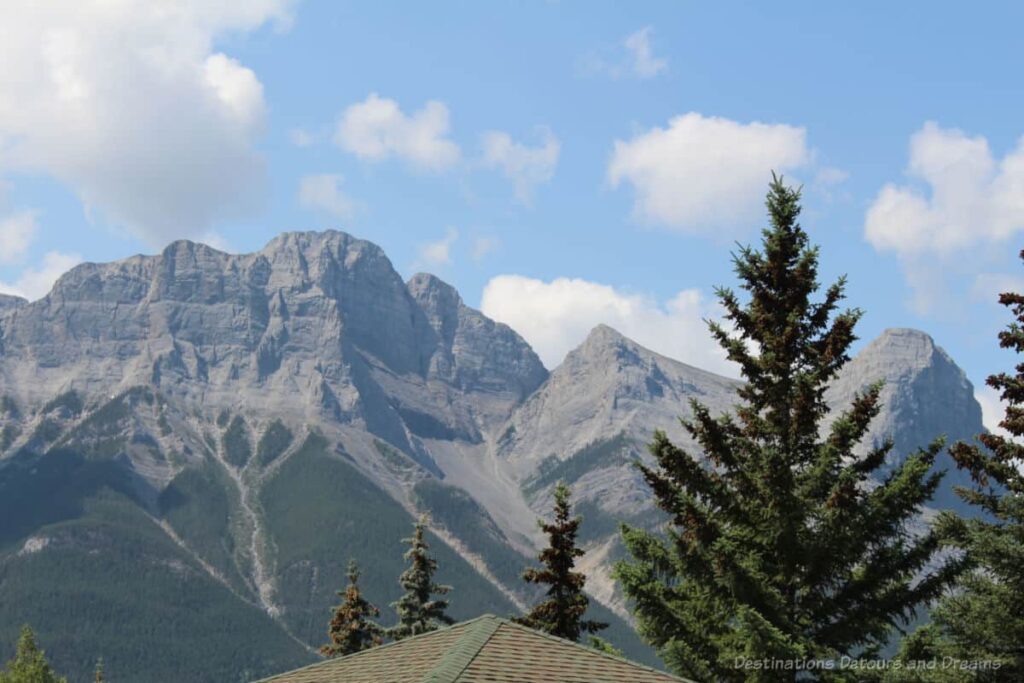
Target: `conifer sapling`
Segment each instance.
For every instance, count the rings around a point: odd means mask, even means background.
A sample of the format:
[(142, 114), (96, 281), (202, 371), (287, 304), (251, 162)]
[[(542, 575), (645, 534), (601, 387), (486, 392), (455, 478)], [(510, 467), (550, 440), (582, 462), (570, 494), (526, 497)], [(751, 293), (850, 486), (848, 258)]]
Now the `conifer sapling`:
[(5, 670), (0, 672), (0, 683), (67, 683), (66, 678), (58, 676), (52, 669), (46, 659), (45, 654), (38, 646), (34, 632), (26, 624), (22, 629), (17, 645), (14, 658), (8, 662)]
[(539, 521), (539, 526), (548, 535), (549, 545), (538, 556), (543, 567), (527, 569), (522, 576), (526, 582), (547, 585), (547, 599), (531, 609), (529, 613), (516, 620), (521, 624), (576, 642), (583, 633), (594, 633), (607, 627), (604, 623), (583, 619), (590, 601), (584, 592), (585, 575), (574, 570), (576, 559), (585, 554), (575, 543), (582, 518), (571, 516), (570, 489), (560, 481), (554, 489), (554, 518), (552, 522)]
[(448, 606), (447, 599), (433, 599), (433, 595), (446, 595), (451, 591), (451, 587), (434, 583), (433, 577), (437, 569), (437, 561), (427, 553), (429, 547), (424, 538), (426, 523), (426, 517), (421, 517), (415, 524), (413, 536), (402, 541), (410, 546), (404, 557), (409, 566), (401, 575), (399, 581), (405, 593), (400, 599), (392, 604), (398, 614), (399, 622), (396, 626), (388, 630), (388, 635), (395, 640), (400, 640), (408, 637), (435, 630), (442, 625), (455, 623), (445, 612)]
[(350, 560), (347, 571), (348, 584), (344, 591), (338, 591), (338, 596), (342, 598), (342, 603), (336, 607), (328, 628), (329, 643), (320, 648), (320, 653), (326, 657), (343, 656), (381, 645), (384, 629), (373, 621), (380, 613), (378, 608), (367, 601), (362, 595), (358, 585), (360, 571), (355, 560)]

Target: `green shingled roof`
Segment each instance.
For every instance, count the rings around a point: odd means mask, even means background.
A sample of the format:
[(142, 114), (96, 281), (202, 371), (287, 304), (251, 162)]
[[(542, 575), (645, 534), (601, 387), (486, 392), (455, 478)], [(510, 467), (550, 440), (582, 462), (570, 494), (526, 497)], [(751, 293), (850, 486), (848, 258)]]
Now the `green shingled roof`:
[(648, 667), (524, 627), (502, 618), (487, 615), (453, 626), (344, 657), (326, 661), (266, 679), (257, 683), (679, 683), (682, 679)]

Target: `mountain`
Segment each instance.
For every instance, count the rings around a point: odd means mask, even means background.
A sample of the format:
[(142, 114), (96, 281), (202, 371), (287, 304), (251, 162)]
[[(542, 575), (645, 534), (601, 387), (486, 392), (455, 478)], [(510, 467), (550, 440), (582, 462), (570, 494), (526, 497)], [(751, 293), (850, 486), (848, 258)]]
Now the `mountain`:
[[(20, 623), (33, 623), (57, 666), (80, 679), (102, 655), (113, 678), (152, 681), (244, 681), (313, 660), (350, 556), (361, 561), (367, 597), (383, 608), (397, 596), (404, 538), (417, 514), (428, 513), (441, 582), (453, 584), (452, 613), (456, 618), (517, 611), (537, 597), (518, 577), (541, 541), (535, 521), (550, 508), (550, 489), (560, 479), (574, 485), (581, 513), (595, 617), (612, 622), (608, 637), (635, 658), (657, 663), (623, 618), (627, 614), (609, 578), (620, 521), (654, 526), (660, 519), (632, 465), (657, 427), (692, 448), (677, 420), (696, 398), (718, 412), (731, 408), (738, 383), (649, 351), (606, 326), (600, 326), (550, 374), (520, 335), (465, 305), (453, 287), (425, 273), (403, 282), (379, 247), (339, 232), (282, 234), (257, 253), (232, 255), (192, 242), (174, 242), (160, 254), (72, 268), (39, 302), (0, 297), (0, 644), (13, 643)], [(893, 384), (873, 438), (894, 434), (901, 454), (930, 440), (934, 428), (965, 436), (981, 431), (980, 412), (962, 371), (922, 332), (887, 331), (852, 362), (829, 396), (837, 406), (879, 375)]]

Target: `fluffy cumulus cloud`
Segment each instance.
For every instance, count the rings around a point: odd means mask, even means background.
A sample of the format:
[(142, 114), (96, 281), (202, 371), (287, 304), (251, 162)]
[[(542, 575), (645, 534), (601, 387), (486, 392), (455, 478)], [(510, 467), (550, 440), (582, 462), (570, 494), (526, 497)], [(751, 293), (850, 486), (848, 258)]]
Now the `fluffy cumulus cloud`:
[(926, 253), (946, 255), (984, 243), (1005, 240), (1024, 229), (1024, 138), (1002, 159), (996, 160), (985, 137), (971, 136), (959, 130), (943, 128), (930, 121), (911, 137), (907, 175), (919, 186), (892, 184), (884, 186), (867, 212), (864, 235), (874, 247), (910, 257)]
[(17, 280), (10, 282), (0, 281), (0, 293), (18, 296), (31, 300), (35, 300), (43, 297), (48, 293), (57, 279), (71, 268), (82, 261), (79, 255), (52, 251), (45, 254), (39, 267), (24, 268)]
[(350, 219), (355, 211), (355, 202), (342, 190), (343, 176), (335, 174), (307, 175), (300, 180), (298, 196), (300, 205), (306, 208), (321, 211), (335, 218), (342, 219)]
[(668, 301), (661, 303), (645, 296), (623, 292), (610, 286), (582, 279), (559, 278), (549, 282), (517, 275), (502, 275), (489, 280), (482, 295), (481, 309), (487, 316), (507, 324), (518, 332), (532, 345), (548, 369), (561, 363), (567, 352), (579, 345), (597, 324), (607, 324), (642, 345), (662, 354), (699, 367), (735, 377), (737, 371), (708, 333), (704, 318), (715, 317), (716, 311), (695, 288), (681, 291)]
[(418, 256), (415, 267), (420, 268), (438, 268), (452, 264), (452, 249), (459, 236), (458, 230), (452, 227), (446, 229), (445, 236), (435, 241), (428, 242), (419, 246)]
[(71, 186), (92, 214), (99, 215), (155, 245), (176, 237), (201, 235), (217, 220), (250, 209), (263, 174), (262, 163), (253, 146), (264, 116), (263, 88), (252, 70), (213, 47), (215, 39), (226, 32), (246, 32), (269, 22), (287, 23), (292, 0), (256, 0), (250, 3), (221, 0), (58, 0), (8, 0), (0, 4), (0, 171), (44, 172)]
[(966, 292), (976, 301), (995, 301), (999, 292), (1019, 285), (1019, 278), (995, 272), (1011, 266), (1007, 258), (1016, 251), (1005, 247), (1010, 239), (1024, 230), (1024, 137), (1002, 159), (994, 155), (986, 139), (928, 122), (911, 137), (905, 183), (889, 183), (881, 189), (865, 215), (864, 236), (878, 251), (896, 254), (902, 265), (910, 293), (909, 304), (920, 315), (963, 316), (967, 310)]
[(541, 132), (541, 143), (533, 147), (514, 141), (508, 133), (497, 131), (490, 131), (482, 135), (483, 162), (486, 167), (499, 169), (513, 184), (517, 199), (525, 204), (531, 203), (534, 191), (537, 186), (548, 182), (553, 178), (560, 154), (560, 143), (550, 130), (543, 128)]
[(722, 237), (734, 237), (744, 232), (760, 217), (765, 192), (771, 171), (786, 172), (810, 164), (812, 155), (807, 145), (805, 129), (784, 124), (742, 123), (718, 117), (708, 117), (692, 112), (672, 119), (666, 128), (656, 127), (626, 141), (616, 140), (606, 175), (613, 188), (628, 183), (635, 192), (634, 215), (638, 220), (691, 234), (712, 234)]
[(459, 146), (447, 137), (449, 130), (449, 113), (447, 107), (440, 101), (429, 101), (419, 110), (410, 114), (404, 113), (396, 101), (371, 93), (364, 101), (348, 106), (342, 114), (335, 130), (333, 140), (338, 147), (365, 160), (377, 162), (392, 158), (400, 159), (417, 169), (429, 171), (442, 171), (453, 166), (461, 159)]
[(0, 264), (14, 263), (22, 259), (33, 241), (37, 230), (36, 215), (34, 211), (28, 210), (22, 210), (0, 218)]

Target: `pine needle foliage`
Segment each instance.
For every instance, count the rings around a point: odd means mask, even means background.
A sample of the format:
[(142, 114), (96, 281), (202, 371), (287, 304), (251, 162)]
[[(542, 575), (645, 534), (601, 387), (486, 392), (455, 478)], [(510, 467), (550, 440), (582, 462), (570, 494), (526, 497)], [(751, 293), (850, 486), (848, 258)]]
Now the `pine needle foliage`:
[(355, 653), (380, 645), (383, 641), (384, 628), (372, 620), (380, 615), (379, 609), (370, 603), (362, 596), (358, 583), (360, 572), (358, 565), (355, 560), (350, 560), (347, 569), (348, 584), (344, 590), (336, 593), (343, 600), (335, 609), (328, 628), (329, 643), (320, 648), (321, 655), (331, 658)]
[[(892, 442), (877, 444), (859, 458), (854, 452), (879, 410), (880, 383), (869, 386), (826, 428), (825, 388), (847, 361), (861, 310), (838, 310), (844, 296), (845, 278), (838, 279), (817, 302), (819, 253), (798, 223), (801, 194), (773, 175), (766, 203), (771, 225), (763, 231), (762, 249), (740, 248), (732, 260), (747, 302), (729, 288), (716, 289), (727, 323), (709, 322), (709, 330), (745, 378), (733, 412), (717, 417), (695, 399), (692, 418), (680, 421), (701, 452), (691, 453), (675, 445), (659, 430), (649, 448), (655, 464), (638, 466), (658, 505), (670, 517), (665, 536), (623, 526), (623, 540), (632, 558), (618, 563), (614, 572), (633, 607), (640, 633), (661, 655), (673, 672), (698, 680), (742, 681), (796, 681), (796, 670), (743, 670), (736, 661), (823, 659), (872, 652), (886, 642), (894, 627), (911, 619), (919, 605), (935, 599), (961, 568), (954, 562), (926, 571), (940, 544), (934, 531), (911, 533), (910, 524), (937, 488), (942, 474), (930, 473), (942, 441), (909, 455), (895, 469), (883, 469)], [(842, 680), (845, 673), (820, 674)]]
[[(972, 519), (964, 519), (947, 511), (941, 515), (937, 527), (947, 543), (965, 552), (972, 566), (957, 589), (944, 596), (933, 612), (933, 623), (917, 632), (905, 643), (902, 654), (905, 658), (950, 658), (973, 662), (986, 662), (997, 666), (978, 673), (977, 680), (1024, 680), (1024, 473), (1024, 361), (1015, 365), (1015, 374), (1001, 373), (987, 377), (987, 384), (999, 392), (1007, 407), (999, 425), (1009, 436), (987, 432), (976, 437), (979, 443), (960, 442), (951, 446), (950, 453), (958, 466), (971, 474), (974, 487), (957, 487), (959, 497), (983, 513)], [(1014, 321), (998, 335), (1000, 347), (1024, 353), (1024, 294), (1007, 292), (1000, 295), (999, 302), (1013, 311)]]
[(58, 676), (52, 669), (46, 659), (44, 651), (39, 648), (34, 632), (26, 624), (21, 631), (14, 658), (7, 663), (6, 669), (0, 672), (0, 683), (67, 683), (66, 678)]
[(401, 575), (399, 581), (405, 593), (400, 599), (392, 604), (398, 615), (399, 621), (396, 626), (388, 630), (388, 636), (395, 640), (399, 640), (412, 636), (436, 630), (443, 625), (449, 625), (455, 622), (446, 613), (448, 599), (434, 599), (433, 595), (446, 595), (452, 591), (450, 586), (435, 584), (433, 577), (437, 570), (437, 561), (428, 554), (429, 547), (425, 540), (426, 517), (422, 517), (415, 523), (413, 536), (402, 540), (410, 547), (403, 557), (410, 565)]
[(582, 572), (574, 571), (576, 559), (584, 555), (584, 551), (576, 545), (576, 538), (582, 519), (571, 515), (571, 491), (564, 482), (559, 482), (554, 489), (554, 518), (552, 522), (538, 521), (539, 526), (549, 538), (548, 546), (539, 555), (542, 568), (528, 568), (522, 578), (529, 583), (548, 586), (546, 599), (516, 621), (529, 627), (563, 638), (577, 642), (583, 633), (595, 633), (607, 627), (605, 623), (583, 619), (590, 601), (584, 592), (586, 577)]

